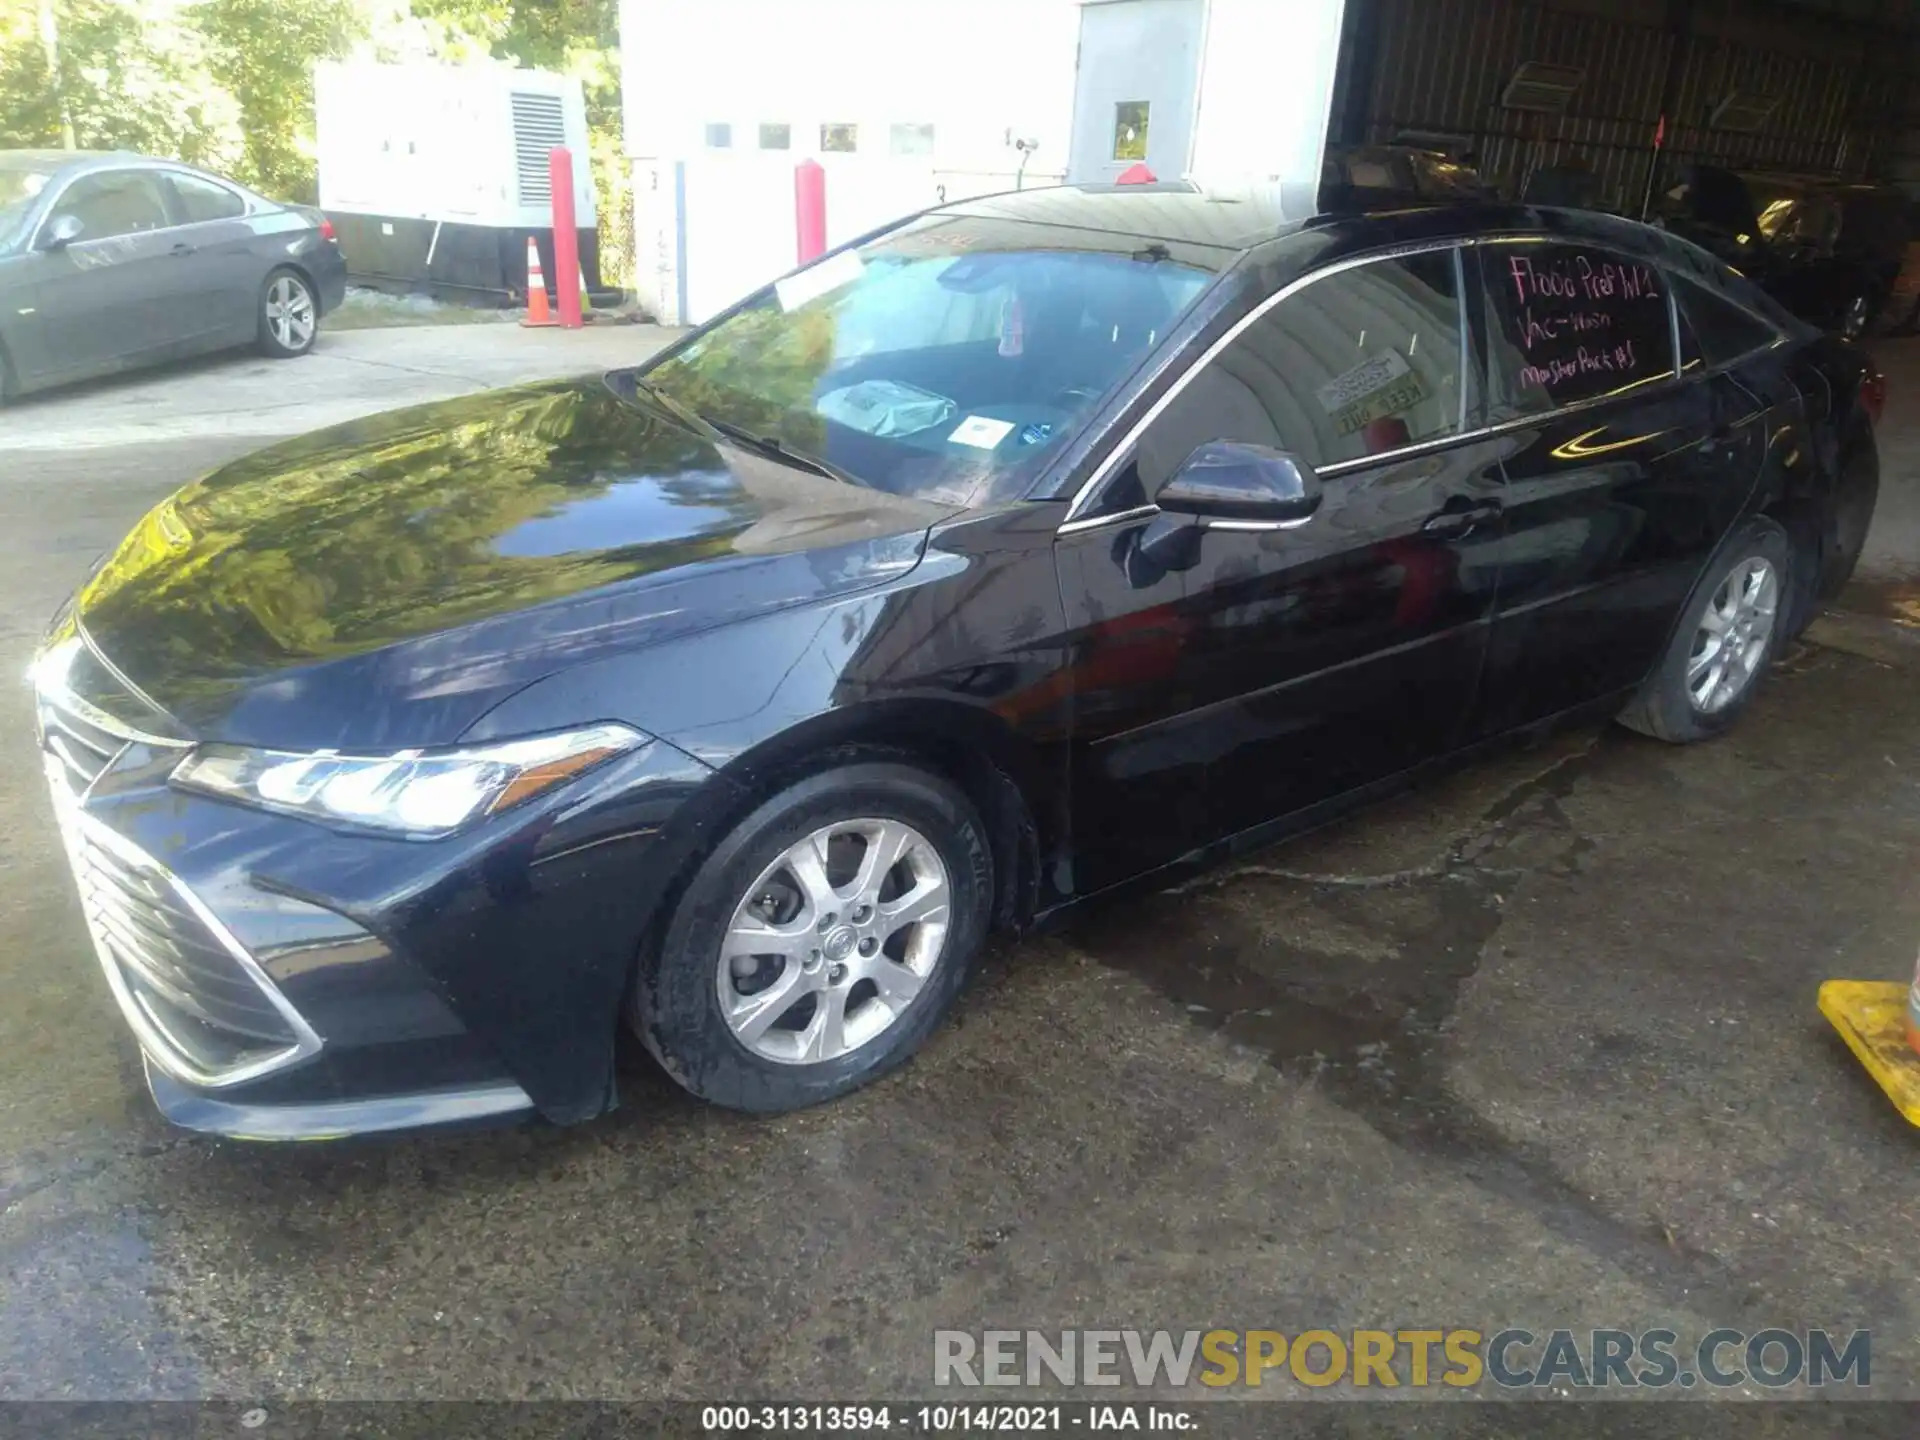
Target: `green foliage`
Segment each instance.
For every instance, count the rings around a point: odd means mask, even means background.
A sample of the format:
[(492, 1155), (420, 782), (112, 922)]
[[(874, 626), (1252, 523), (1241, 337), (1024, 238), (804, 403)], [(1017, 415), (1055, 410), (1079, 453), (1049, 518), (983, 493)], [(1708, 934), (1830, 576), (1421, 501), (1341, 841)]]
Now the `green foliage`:
[(64, 0), (48, 5), (57, 39), (58, 71), (50, 71), (40, 30), (43, 7), (31, 0), (0, 0), (0, 148), (60, 146), (63, 122), (71, 123), (74, 143), (81, 148), (126, 149), (172, 156), (216, 168), (231, 168), (239, 157), (239, 108), (207, 71), (202, 36), (181, 18), (176, 5), (118, 0)]
[(201, 0), (188, 13), (206, 44), (208, 73), (237, 103), (242, 126), (241, 176), (257, 188), (277, 198), (312, 201), (317, 190), (312, 152), (313, 68), (317, 61), (344, 55), (363, 31), (354, 0)]

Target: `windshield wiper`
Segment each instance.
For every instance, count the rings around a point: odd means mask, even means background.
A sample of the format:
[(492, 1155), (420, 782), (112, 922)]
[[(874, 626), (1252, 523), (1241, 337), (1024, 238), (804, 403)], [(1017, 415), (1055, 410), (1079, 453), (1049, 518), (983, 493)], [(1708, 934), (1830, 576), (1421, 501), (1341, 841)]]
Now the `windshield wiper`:
[(757, 433), (727, 421), (700, 416), (701, 423), (738, 444), (767, 458), (849, 484), (865, 487), (865, 482), (820, 457), (789, 446), (777, 436)]
[(870, 488), (859, 478), (821, 458), (789, 446), (777, 436), (760, 434), (730, 422), (703, 415), (656, 384), (638, 375), (626, 375), (625, 381), (692, 427), (707, 433), (710, 438), (718, 436), (770, 459), (852, 485)]

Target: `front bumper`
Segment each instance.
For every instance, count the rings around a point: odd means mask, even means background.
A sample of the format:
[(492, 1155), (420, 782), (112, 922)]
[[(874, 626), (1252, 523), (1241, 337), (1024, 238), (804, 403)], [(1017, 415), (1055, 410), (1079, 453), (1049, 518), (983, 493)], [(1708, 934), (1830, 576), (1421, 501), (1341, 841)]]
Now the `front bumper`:
[(545, 807), (536, 804), (442, 842), (357, 835), (176, 791), (165, 782), (186, 747), (120, 723), (85, 702), (42, 694), (37, 714), (49, 784), (95, 950), (113, 996), (142, 1049), (155, 1102), (169, 1119), (188, 1128), (254, 1139), (314, 1139), (542, 1115), (561, 1121), (584, 1119), (614, 1103), (612, 1060), (619, 1005), (642, 933), (665, 885), (669, 822), (712, 772), (657, 741), (594, 774)]

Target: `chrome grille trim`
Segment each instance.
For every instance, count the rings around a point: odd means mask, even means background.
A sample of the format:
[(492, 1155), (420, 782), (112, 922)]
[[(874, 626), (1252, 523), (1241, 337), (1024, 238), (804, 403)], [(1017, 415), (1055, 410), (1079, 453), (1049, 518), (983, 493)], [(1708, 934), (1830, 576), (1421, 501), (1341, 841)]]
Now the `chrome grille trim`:
[[(48, 750), (45, 760), (56, 816), (79, 891), (91, 939), (116, 1002), (149, 1061), (176, 1080), (208, 1090), (237, 1085), (306, 1060), (321, 1049), (322, 1041), (244, 946), (187, 885), (157, 860), (81, 808), (82, 794), (68, 784), (65, 760)], [(211, 1067), (196, 1057), (163, 1012), (167, 1007), (243, 1043), (252, 1042), (233, 1064)], [(142, 997), (143, 989), (160, 1003)]]

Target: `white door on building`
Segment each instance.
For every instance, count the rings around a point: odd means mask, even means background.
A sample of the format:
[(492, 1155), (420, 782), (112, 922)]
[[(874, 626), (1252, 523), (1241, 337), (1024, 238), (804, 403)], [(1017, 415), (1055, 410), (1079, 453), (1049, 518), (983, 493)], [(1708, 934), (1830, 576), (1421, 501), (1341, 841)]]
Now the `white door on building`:
[(1203, 38), (1204, 0), (1100, 0), (1082, 7), (1069, 180), (1081, 183), (1109, 182), (1137, 161), (1144, 161), (1158, 179), (1173, 180), (1187, 173), (1191, 150)]

